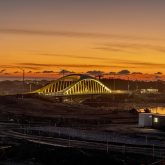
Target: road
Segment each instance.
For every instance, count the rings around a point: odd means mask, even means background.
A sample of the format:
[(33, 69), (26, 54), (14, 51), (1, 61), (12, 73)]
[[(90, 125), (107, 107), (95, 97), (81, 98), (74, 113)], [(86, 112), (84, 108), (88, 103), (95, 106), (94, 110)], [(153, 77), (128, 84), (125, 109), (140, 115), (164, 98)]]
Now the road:
[[(4, 139), (8, 139), (25, 140), (32, 143), (36, 143), (41, 145), (45, 145), (58, 147), (75, 148), (98, 150), (109, 152), (131, 153), (137, 154), (148, 155), (156, 157), (165, 158), (165, 148), (164, 141), (159, 141), (159, 139), (155, 140), (151, 139), (146, 142), (144, 137), (139, 138), (137, 135), (132, 138), (126, 135), (115, 134), (111, 132), (103, 132), (88, 130), (83, 130), (71, 128), (61, 127), (49, 126), (45, 125), (41, 126), (33, 125), (25, 125), (10, 123), (4, 123), (0, 122), (0, 138)], [(37, 134), (37, 132), (41, 132), (46, 135), (41, 134)], [(9, 145), (10, 147), (10, 142)]]
[(106, 152), (112, 152), (127, 153), (131, 153), (145, 155), (153, 156), (154, 157), (165, 158), (165, 148), (160, 148), (153, 146), (152, 147), (146, 146), (138, 146), (128, 145), (124, 144), (99, 142), (93, 141), (77, 140), (69, 139), (71, 138), (65, 139), (66, 138), (49, 137), (41, 136), (31, 135), (20, 133), (13, 131), (1, 131), (1, 133), (7, 137), (13, 138), (14, 139), (25, 140), (32, 143), (36, 143), (41, 145), (45, 145), (57, 147), (74, 148), (88, 149), (105, 151)]

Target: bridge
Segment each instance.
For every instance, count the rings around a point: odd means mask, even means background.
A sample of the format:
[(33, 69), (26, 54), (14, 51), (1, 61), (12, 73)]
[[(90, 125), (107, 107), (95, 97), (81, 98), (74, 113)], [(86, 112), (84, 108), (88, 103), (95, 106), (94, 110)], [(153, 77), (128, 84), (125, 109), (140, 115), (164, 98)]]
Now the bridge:
[(80, 74), (72, 74), (65, 76), (56, 80), (45, 86), (40, 89), (34, 91), (31, 93), (36, 93), (40, 95), (51, 96), (67, 96), (86, 95), (94, 95), (107, 94), (111, 94), (112, 92), (113, 91), (96, 79), (88, 75)]

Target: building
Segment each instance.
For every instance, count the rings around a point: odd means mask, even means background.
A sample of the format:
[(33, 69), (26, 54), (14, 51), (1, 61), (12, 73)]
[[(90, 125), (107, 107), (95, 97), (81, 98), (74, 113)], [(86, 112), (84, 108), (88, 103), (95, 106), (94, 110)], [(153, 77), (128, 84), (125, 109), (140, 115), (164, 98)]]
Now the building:
[(165, 115), (160, 114), (148, 113), (139, 113), (139, 119), (138, 126), (141, 127), (152, 127), (152, 128), (165, 130)]
[(158, 89), (154, 89), (151, 88), (147, 89), (140, 89), (140, 93), (143, 94), (154, 94), (158, 93)]
[(161, 129), (165, 130), (165, 115), (157, 114), (153, 114), (152, 117), (152, 127), (156, 129)]
[(154, 114), (150, 113), (139, 113), (139, 122), (138, 123), (139, 127), (151, 127), (152, 125), (152, 115)]

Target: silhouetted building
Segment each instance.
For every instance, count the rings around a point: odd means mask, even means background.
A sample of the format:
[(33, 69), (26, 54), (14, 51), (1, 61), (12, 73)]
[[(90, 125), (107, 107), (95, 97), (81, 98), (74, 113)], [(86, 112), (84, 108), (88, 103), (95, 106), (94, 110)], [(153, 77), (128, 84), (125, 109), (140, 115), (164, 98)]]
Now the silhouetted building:
[(153, 114), (152, 120), (152, 124), (153, 128), (160, 129), (164, 129), (165, 131), (165, 115), (157, 114)]
[(158, 89), (154, 89), (150, 88), (151, 89), (140, 89), (140, 93), (143, 94), (154, 94), (158, 93)]

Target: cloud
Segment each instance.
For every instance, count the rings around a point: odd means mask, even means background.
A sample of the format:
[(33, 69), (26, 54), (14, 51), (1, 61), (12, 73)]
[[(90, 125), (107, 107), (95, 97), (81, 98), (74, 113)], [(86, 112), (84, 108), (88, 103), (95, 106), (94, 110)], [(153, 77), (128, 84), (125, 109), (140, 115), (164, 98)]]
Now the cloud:
[(115, 59), (111, 59), (111, 63), (115, 63), (120, 65), (122, 67), (120, 68), (127, 66), (127, 68), (148, 68), (152, 67), (159, 68), (165, 68), (165, 63), (160, 63), (146, 62), (131, 60), (125, 60)]
[(19, 71), (15, 71), (14, 74), (21, 73)]
[(41, 35), (52, 36), (56, 36), (73, 37), (95, 37), (93, 38), (100, 37), (111, 37), (115, 38), (117, 37), (121, 38), (121, 36), (115, 35), (106, 34), (98, 33), (91, 33), (79, 32), (63, 31), (53, 31), (43, 30), (39, 30), (23, 29), (17, 29), (5, 28), (1, 28), (0, 31), (2, 33), (11, 33), (16, 34), (33, 35)]
[(90, 74), (95, 76), (99, 76), (104, 74), (104, 72), (103, 71), (95, 70), (91, 70), (93, 71), (88, 71), (85, 73)]
[(130, 74), (130, 71), (128, 70), (122, 70), (117, 73), (120, 75), (126, 75)]
[(114, 72), (109, 72), (109, 75), (116, 75), (118, 73)]
[(98, 60), (107, 60), (108, 58), (99, 57), (85, 56), (71, 55), (67, 54), (69, 55), (65, 54), (55, 54), (51, 53), (53, 54), (49, 53), (42, 53), (38, 55), (47, 56), (51, 56), (64, 57), (72, 58), (81, 59), (85, 59)]
[(115, 48), (104, 46), (100, 47), (95, 47), (94, 49), (107, 51), (116, 52), (130, 52), (125, 50), (124, 49), (116, 48)]
[(149, 50), (156, 51), (164, 53), (165, 51), (165, 46), (157, 45), (144, 44), (138, 43), (131, 43), (121, 42), (119, 43), (108, 43), (100, 44), (100, 46), (93, 48), (95, 49), (108, 51), (117, 52), (122, 52), (135, 53), (135, 51), (144, 50)]
[(158, 75), (162, 75), (164, 73), (160, 72), (157, 72), (154, 74)]
[[(18, 66), (25, 68), (34, 68), (35, 70), (39, 70), (40, 67), (40, 70), (44, 68), (49, 68), (51, 67), (60, 68), (64, 67), (69, 68), (120, 68), (122, 69), (127, 67), (127, 69), (147, 68), (153, 67), (154, 68), (165, 68), (165, 64), (161, 63), (144, 62), (138, 61), (129, 60), (111, 59), (112, 60), (107, 61), (109, 60), (104, 61), (108, 64), (107, 65), (105, 64), (56, 64), (32, 63), (17, 63)], [(115, 65), (112, 65), (113, 64)]]
[(140, 72), (133, 72), (130, 74), (139, 74), (137, 75), (141, 74), (142, 75), (144, 73)]
[(140, 62), (136, 61), (138, 62), (134, 61), (125, 61), (124, 63), (128, 65), (131, 64), (131, 65), (135, 65), (137, 68), (137, 66), (140, 67), (147, 67), (145, 68), (154, 67), (159, 67), (164, 68), (165, 66), (165, 64), (161, 63), (157, 63), (147, 62)]
[(10, 73), (3, 73), (6, 75), (10, 75)]
[(60, 71), (59, 74), (70, 74), (75, 72), (71, 71), (63, 69), (63, 70)]
[(30, 66), (23, 66), (19, 64), (15, 64), (17, 65), (0, 65), (1, 68), (12, 69), (21, 69), (19, 70), (28, 69), (37, 70), (42, 69), (38, 66), (37, 68), (35, 65), (35, 67), (28, 65)]
[[(47, 53), (43, 53), (38, 55), (51, 56), (56, 56), (61, 57), (61, 56), (70, 58), (81, 59), (85, 59), (90, 60), (88, 59), (93, 60), (97, 60), (101, 61), (100, 60), (105, 63), (105, 62), (108, 63), (115, 63), (113, 64), (118, 63), (122, 63), (122, 65), (125, 61), (128, 62), (125, 60), (121, 60), (109, 57), (99, 57), (85, 56), (69, 55), (63, 54), (59, 54)], [(116, 65), (97, 65), (97, 67), (110, 67), (108, 66), (112, 67), (117, 68), (122, 68), (122, 66)], [(134, 68), (134, 66), (130, 66), (130, 68)], [(82, 65), (78, 65), (81, 67), (82, 67)], [(72, 66), (74, 67), (74, 63)], [(86, 65), (83, 66), (86, 67)], [(90, 65), (91, 67), (93, 66), (91, 65)], [(94, 67), (96, 66), (95, 64)], [(64, 64), (63, 66), (65, 66)], [(68, 67), (70, 67), (69, 65)]]
[(5, 28), (0, 28), (0, 33), (12, 34), (23, 35), (36, 35), (41, 36), (39, 35), (46, 36), (56, 36), (67, 37), (90, 38), (105, 38), (120, 39), (124, 39), (122, 40), (128, 39), (133, 40), (131, 39), (138, 40), (145, 40), (143, 39), (150, 40), (164, 40), (164, 38), (147, 38), (135, 36), (121, 35), (108, 34), (102, 33), (83, 32), (79, 32), (65, 31), (60, 31), (42, 30), (25, 29)]
[(7, 69), (2, 69), (1, 71), (0, 69), (0, 73), (4, 73), (6, 70)]
[(38, 67), (36, 68), (41, 67), (67, 67), (76, 68), (80, 68), (95, 67), (108, 67), (111, 65), (99, 65), (85, 64), (45, 64), (41, 63), (43, 64), (39, 63), (17, 63), (17, 65), (24, 67), (35, 67), (33, 68)]
[(46, 74), (55, 73), (54, 71), (50, 70), (46, 70), (41, 73), (48, 73)]

